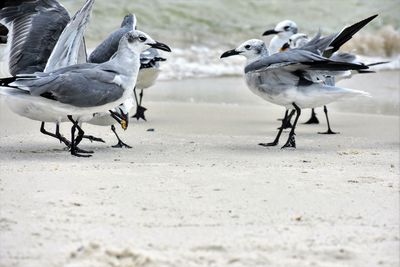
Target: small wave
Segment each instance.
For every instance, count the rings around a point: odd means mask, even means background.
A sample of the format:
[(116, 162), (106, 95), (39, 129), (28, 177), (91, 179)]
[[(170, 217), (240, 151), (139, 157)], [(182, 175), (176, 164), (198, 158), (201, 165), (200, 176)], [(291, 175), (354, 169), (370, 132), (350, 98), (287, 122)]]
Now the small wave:
[(173, 49), (173, 52), (167, 56), (167, 61), (161, 67), (162, 71), (160, 75), (161, 80), (209, 77), (232, 76), (236, 76), (243, 73), (244, 59), (238, 57), (227, 60), (221, 60), (220, 57), (224, 50), (222, 49), (217, 49), (206, 47), (192, 46), (186, 49)]
[[(227, 49), (193, 46), (186, 49), (174, 49), (172, 53), (167, 55), (167, 62), (163, 63), (161, 67), (162, 71), (160, 75), (160, 80), (165, 80), (195, 78), (213, 77), (232, 76), (239, 76), (243, 75), (245, 59), (241, 57), (232, 57), (225, 59), (220, 59), (220, 55)], [(388, 61), (388, 63), (372, 66), (371, 70), (377, 71), (390, 70), (400, 70), (400, 54), (397, 55), (390, 57), (367, 56), (363, 55), (358, 56), (359, 61), (365, 64), (370, 64), (378, 62), (384, 62)]]

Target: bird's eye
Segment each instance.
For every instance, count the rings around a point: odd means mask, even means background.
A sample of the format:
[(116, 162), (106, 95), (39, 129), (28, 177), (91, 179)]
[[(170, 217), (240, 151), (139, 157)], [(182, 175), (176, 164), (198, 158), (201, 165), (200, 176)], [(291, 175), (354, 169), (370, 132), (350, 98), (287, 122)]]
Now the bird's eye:
[(290, 28), (290, 26), (285, 26), (284, 29), (286, 31), (288, 31)]
[(139, 39), (142, 43), (143, 42), (147, 40), (148, 39), (144, 36), (140, 36)]
[(245, 49), (249, 50), (251, 47), (250, 45), (245, 45)]
[(127, 38), (127, 39), (129, 43), (133, 43), (135, 39), (134, 36), (133, 36), (129, 34)]

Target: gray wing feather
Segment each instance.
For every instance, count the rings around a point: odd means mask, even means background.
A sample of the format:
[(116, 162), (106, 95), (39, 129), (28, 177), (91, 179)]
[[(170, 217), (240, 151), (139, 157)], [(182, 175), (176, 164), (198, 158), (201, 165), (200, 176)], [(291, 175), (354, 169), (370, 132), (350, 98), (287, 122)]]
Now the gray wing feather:
[(335, 38), (336, 38), (338, 34), (334, 34), (324, 37), (320, 38), (320, 33), (318, 33), (315, 37), (299, 49), (304, 50), (305, 50), (321, 55), (330, 47), (330, 45)]
[(87, 62), (87, 54), (85, 38), (83, 36), (82, 40), (78, 53), (78, 64), (82, 64)]
[(56, 0), (31, 0), (21, 1), (7, 0), (4, 8), (0, 10), (0, 21), (8, 26), (12, 30), (11, 35), (11, 45), (9, 66), (11, 75), (25, 73), (32, 73), (38, 71), (43, 71), (47, 61), (62, 31), (69, 21), (69, 16), (67, 11)]
[(305, 70), (315, 70), (338, 71), (353, 70), (368, 69), (368, 66), (361, 64), (356, 64), (344, 62), (334, 61), (313, 53), (305, 50), (294, 49), (269, 56), (264, 57), (250, 64), (245, 67), (245, 73), (253, 71), (268, 71), (269, 69), (284, 68), (292, 70), (290, 71)]
[(353, 54), (341, 52), (336, 52), (329, 58), (332, 60), (336, 61), (352, 63), (356, 61), (356, 56)]
[(25, 88), (29, 89), (31, 95), (44, 97), (56, 100), (62, 103), (72, 105), (78, 107), (90, 107), (103, 105), (118, 100), (123, 94), (125, 89), (112, 82), (116, 74), (97, 68), (95, 69), (87, 69), (76, 71), (71, 71), (56, 75), (52, 74), (39, 78), (26, 80), (22, 79), (10, 84), (13, 86), (17, 86), (22, 89)]
[(57, 69), (64, 66), (73, 65), (78, 63), (79, 55), (82, 49), (84, 31), (89, 21), (90, 16), (92, 8), (93, 8), (94, 0), (87, 0), (84, 6), (76, 13), (68, 24), (64, 29), (57, 42), (48, 60), (46, 67), (44, 71), (47, 72)]
[(245, 67), (245, 73), (253, 71), (264, 71), (268, 69), (278, 68), (298, 63), (312, 62), (321, 61), (325, 61), (329, 60), (320, 56), (309, 51), (297, 49), (293, 49), (283, 52), (274, 54), (270, 56), (266, 56), (250, 64)]

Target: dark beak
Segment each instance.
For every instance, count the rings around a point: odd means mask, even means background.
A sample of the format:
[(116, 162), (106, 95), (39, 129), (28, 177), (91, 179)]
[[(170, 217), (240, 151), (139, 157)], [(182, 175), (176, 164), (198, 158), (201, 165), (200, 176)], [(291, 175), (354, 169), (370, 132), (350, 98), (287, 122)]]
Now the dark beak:
[(268, 30), (263, 33), (262, 35), (265, 36), (279, 33), (279, 31), (275, 31), (273, 28), (272, 30)]
[(223, 53), (220, 57), (221, 58), (229, 57), (232, 56), (240, 54), (242, 52), (239, 52), (234, 49), (227, 51)]
[(170, 47), (165, 44), (156, 41), (155, 43), (151, 44), (148, 45), (151, 46), (153, 48), (159, 49), (164, 51), (171, 52), (171, 51)]
[(290, 47), (289, 43), (286, 43), (281, 47), (280, 52), (283, 52), (289, 49), (290, 49)]

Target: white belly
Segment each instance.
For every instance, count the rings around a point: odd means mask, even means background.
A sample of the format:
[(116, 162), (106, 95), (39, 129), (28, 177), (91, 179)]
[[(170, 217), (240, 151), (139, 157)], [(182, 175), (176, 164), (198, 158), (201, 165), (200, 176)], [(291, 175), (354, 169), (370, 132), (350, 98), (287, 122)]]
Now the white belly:
[(159, 75), (160, 71), (158, 68), (144, 68), (146, 69), (141, 69), (139, 72), (136, 85), (136, 89), (139, 90), (145, 89), (151, 87), (155, 82)]

